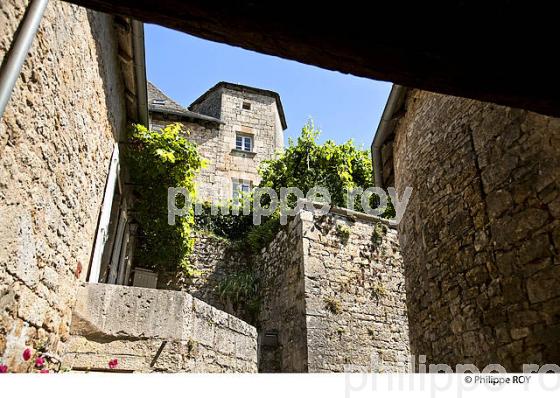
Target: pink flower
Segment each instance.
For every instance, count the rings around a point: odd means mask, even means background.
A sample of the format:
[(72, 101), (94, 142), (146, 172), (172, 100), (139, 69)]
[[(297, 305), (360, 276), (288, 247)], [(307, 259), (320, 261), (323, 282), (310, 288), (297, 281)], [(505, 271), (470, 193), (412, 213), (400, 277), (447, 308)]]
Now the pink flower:
[(0, 374), (3, 373), (7, 373), (8, 371), (8, 366), (4, 364), (0, 364)]
[(26, 362), (27, 361), (31, 358), (32, 354), (32, 350), (30, 348), (26, 348), (23, 352), (23, 358)]
[(118, 365), (118, 360), (115, 358), (109, 361), (108, 365), (110, 369), (115, 369)]
[(42, 357), (37, 357), (35, 361), (35, 366), (38, 368), (42, 368), (45, 364), (45, 359)]
[(44, 374), (49, 373), (49, 369), (41, 369), (39, 373)]

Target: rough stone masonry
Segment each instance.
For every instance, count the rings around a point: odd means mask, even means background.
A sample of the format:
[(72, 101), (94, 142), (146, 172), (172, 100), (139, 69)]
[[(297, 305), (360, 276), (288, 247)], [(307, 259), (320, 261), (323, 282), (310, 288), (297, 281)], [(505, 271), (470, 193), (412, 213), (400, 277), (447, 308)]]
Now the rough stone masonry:
[(402, 254), (404, 261), (412, 354), (427, 356), (427, 363), (446, 364), (471, 363), (482, 369), (489, 364), (500, 364), (510, 371), (521, 371), (523, 364), (560, 364), (560, 191), (560, 120), (521, 110), (471, 100), (412, 90), (406, 100), (406, 110), (397, 126), (394, 153), (396, 187), (401, 194), (407, 185), (415, 189), (399, 227)]
[(320, 216), (308, 211), (303, 211), (279, 231), (275, 238), (258, 253), (249, 258), (245, 252), (238, 252), (222, 239), (202, 235), (198, 237), (192, 264), (203, 274), (183, 286), (174, 279), (170, 287), (182, 289), (214, 305), (242, 318), (245, 314), (221, 301), (214, 288), (228, 275), (242, 269), (255, 271), (259, 280), (261, 304), (256, 321), (259, 337), (259, 372), (340, 372), (344, 371), (407, 372), (409, 364), (408, 322), (405, 300), (405, 285), (397, 231), (384, 220), (345, 209), (332, 208), (330, 213)]
[(118, 371), (139, 372), (257, 372), (257, 334), (254, 327), (199, 300), (184, 292), (141, 288), (103, 284), (87, 284), (78, 290), (77, 302), (72, 323), (72, 336), (65, 345), (64, 365), (76, 370), (108, 370), (108, 359), (117, 358), (119, 362)]
[[(53, 353), (59, 352), (59, 341), (68, 339), (72, 308), (78, 281), (85, 279), (96, 228), (111, 151), (119, 132), (123, 131), (126, 117), (123, 92), (112, 20), (109, 16), (57, 1), (50, 1), (5, 113), (0, 123), (0, 359), (12, 371), (25, 371), (30, 364), (21, 362), (21, 353), (26, 346), (47, 343), (47, 349)], [(26, 6), (27, 1), (3, 0), (0, 4), (0, 58), (5, 55)]]

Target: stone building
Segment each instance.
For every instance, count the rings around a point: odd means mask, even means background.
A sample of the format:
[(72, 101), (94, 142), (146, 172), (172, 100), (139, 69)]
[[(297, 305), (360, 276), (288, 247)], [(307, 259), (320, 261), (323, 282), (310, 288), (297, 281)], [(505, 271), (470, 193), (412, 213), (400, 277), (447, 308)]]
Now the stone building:
[(522, 364), (560, 364), (560, 194), (560, 120), (528, 111), (472, 100), (394, 86), (372, 147), (379, 160), (376, 182), (379, 186), (393, 183), (400, 194), (408, 187), (413, 187), (414, 191), (399, 227), (401, 249), (404, 263), (412, 355), (427, 355), (427, 363), (455, 365), (461, 363), (474, 364), (481, 369), (490, 364), (500, 364), (510, 371), (523, 371)]
[(283, 148), (284, 137), (283, 132), (287, 127), (280, 96), (272, 91), (232, 83), (220, 82), (199, 97), (186, 109), (174, 101), (152, 84), (148, 83), (148, 97), (151, 128), (160, 128), (172, 122), (181, 122), (189, 133), (188, 138), (196, 143), (201, 154), (207, 161), (207, 166), (202, 170), (197, 178), (198, 197), (209, 201), (230, 199), (239, 191), (247, 192), (260, 183), (258, 168), (261, 161), (271, 159), (277, 151)]
[[(44, 345), (53, 354), (61, 352), (62, 343), (69, 338), (72, 311), (78, 285), (87, 278), (111, 161), (115, 169), (112, 183), (116, 184), (118, 156), (118, 142), (124, 139), (126, 124), (132, 121), (142, 122), (142, 86), (137, 84), (144, 73), (143, 47), (135, 45), (134, 36), (142, 36), (142, 25), (130, 20), (91, 11), (62, 2), (50, 2), (0, 124), (0, 211), (2, 243), (0, 249), (0, 358), (12, 370), (25, 370), (28, 364), (21, 361), (21, 353), (26, 346)], [(17, 0), (2, 1), (0, 16), (0, 56), (7, 57), (16, 30), (26, 11), (26, 2)]]
[[(130, 339), (148, 340), (137, 344), (126, 370), (256, 371), (256, 334), (252, 326), (196, 300), (186, 293), (127, 287), (131, 280), (135, 225), (127, 206), (130, 201), (126, 167), (122, 159), (128, 123), (149, 123), (142, 23), (126, 18), (104, 14), (59, 1), (50, 1), (47, 6), (0, 124), (0, 353), (0, 362), (13, 372), (33, 370), (33, 361), (23, 361), (22, 353), (26, 348), (43, 351), (50, 369), (56, 370), (63, 361), (76, 369), (98, 368), (107, 371), (108, 354), (99, 351), (95, 361), (81, 356), (78, 347), (93, 346), (101, 339), (113, 339), (113, 347), (123, 348)], [(28, 1), (8, 0), (0, 2), (0, 56), (3, 62), (13, 55), (13, 44), (20, 39), (19, 28), (29, 16)], [(177, 304), (175, 321), (154, 318), (145, 303), (158, 299), (167, 310), (166, 300)], [(177, 354), (172, 369), (167, 365), (168, 351), (160, 350), (163, 363), (152, 360), (163, 340), (170, 343), (167, 349)], [(126, 321), (135, 326), (122, 340), (115, 339), (113, 326)], [(152, 319), (139, 326), (137, 319)], [(175, 329), (166, 333), (162, 324)]]
[[(520, 109), (400, 87), (393, 89), (373, 144), (377, 185), (395, 185), (400, 195), (408, 185), (415, 190), (397, 230), (387, 225), (382, 237), (377, 229), (382, 221), (339, 209), (320, 219), (305, 211), (280, 232), (267, 247), (251, 259), (235, 256), (236, 268), (251, 260), (265, 282), (257, 329), (230, 314), (234, 311), (211, 292), (212, 286), (201, 280), (191, 293), (126, 286), (131, 282), (135, 224), (128, 210), (127, 172), (120, 158), (128, 122), (148, 123), (159, 127), (170, 121), (182, 121), (210, 164), (199, 178), (199, 193), (206, 198), (227, 198), (258, 183), (257, 165), (281, 147), (286, 123), (277, 93), (229, 83), (219, 83), (185, 109), (152, 86), (146, 88), (141, 24), (130, 19), (87, 10), (64, 2), (50, 2), (0, 125), (0, 362), (13, 371), (30, 371), (34, 365), (20, 356), (26, 347), (43, 350), (51, 367), (64, 363), (76, 369), (108, 370), (106, 361), (116, 355), (123, 357), (121, 371), (275, 371), (406, 370), (409, 347), (413, 355), (427, 355), (427, 363), (472, 363), (480, 369), (493, 362), (511, 371), (524, 371), (522, 364), (560, 363), (560, 259), (560, 120)], [(0, 55), (7, 60), (28, 2), (21, 0), (0, 2)], [(230, 266), (230, 252), (208, 239), (198, 241), (198, 264), (218, 279), (221, 266)], [(309, 56), (337, 57), (355, 66), (359, 72), (365, 58), (324, 51), (304, 51)], [(515, 103), (539, 109), (558, 109), (530, 98)]]

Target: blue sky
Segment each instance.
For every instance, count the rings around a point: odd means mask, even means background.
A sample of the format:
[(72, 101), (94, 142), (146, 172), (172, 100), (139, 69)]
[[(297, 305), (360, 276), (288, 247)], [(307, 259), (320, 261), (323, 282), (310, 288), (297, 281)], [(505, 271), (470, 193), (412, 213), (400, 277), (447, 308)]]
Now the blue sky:
[(238, 83), (276, 91), (280, 94), (286, 116), (288, 127), (285, 133), (286, 138), (298, 136), (302, 127), (310, 117), (322, 132), (321, 141), (332, 139), (339, 144), (352, 138), (356, 144), (369, 148), (391, 87), (390, 83), (360, 78), (238, 48), (197, 38), (165, 28), (146, 24), (145, 29), (147, 71), (148, 79), (179, 103), (187, 106), (200, 95), (219, 81)]

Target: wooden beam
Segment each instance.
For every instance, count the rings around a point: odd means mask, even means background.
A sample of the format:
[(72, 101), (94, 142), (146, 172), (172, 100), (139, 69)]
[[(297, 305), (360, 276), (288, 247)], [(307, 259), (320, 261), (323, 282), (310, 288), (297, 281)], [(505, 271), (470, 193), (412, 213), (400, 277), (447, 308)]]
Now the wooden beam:
[[(105, 12), (130, 16), (142, 21), (159, 24), (200, 37), (329, 69), (364, 77), (395, 82), (401, 85), (523, 108), (550, 115), (560, 116), (560, 63), (557, 56), (558, 38), (555, 6), (553, 2), (471, 1), (450, 0), (446, 2), (360, 2), (353, 0), (337, 3), (286, 0), (281, 2), (238, 0), (223, 1), (199, 0), (70, 0), (74, 3)], [(196, 63), (196, 53), (191, 60)]]

